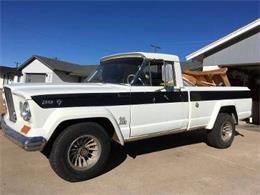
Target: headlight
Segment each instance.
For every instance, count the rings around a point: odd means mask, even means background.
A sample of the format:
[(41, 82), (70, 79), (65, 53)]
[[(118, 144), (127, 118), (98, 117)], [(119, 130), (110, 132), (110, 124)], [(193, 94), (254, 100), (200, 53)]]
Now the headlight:
[(31, 118), (31, 114), (29, 104), (26, 100), (25, 102), (21, 103), (23, 102), (20, 102), (20, 112), (21, 116), (25, 121), (29, 121)]

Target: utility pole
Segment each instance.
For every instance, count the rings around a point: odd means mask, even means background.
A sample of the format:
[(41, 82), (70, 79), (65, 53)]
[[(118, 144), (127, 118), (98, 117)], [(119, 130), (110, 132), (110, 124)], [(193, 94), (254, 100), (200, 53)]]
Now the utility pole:
[(150, 45), (153, 49), (154, 47), (154, 52), (157, 53), (157, 50), (162, 48), (158, 45), (152, 44)]
[(21, 62), (16, 61), (14, 62), (16, 66), (16, 70), (17, 69), (20, 63)]

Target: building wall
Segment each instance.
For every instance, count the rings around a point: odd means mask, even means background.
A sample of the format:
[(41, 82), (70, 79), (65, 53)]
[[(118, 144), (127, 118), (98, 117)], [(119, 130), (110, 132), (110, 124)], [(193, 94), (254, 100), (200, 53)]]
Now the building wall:
[(243, 64), (260, 63), (260, 32), (258, 33), (253, 35), (241, 41), (214, 54), (203, 59), (203, 66), (214, 66), (218, 65)]

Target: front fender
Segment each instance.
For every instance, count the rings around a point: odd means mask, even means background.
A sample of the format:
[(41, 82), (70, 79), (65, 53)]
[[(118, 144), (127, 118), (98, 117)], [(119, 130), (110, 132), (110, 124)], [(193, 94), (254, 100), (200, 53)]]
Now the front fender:
[(47, 132), (46, 133), (44, 137), (48, 140), (58, 126), (60, 124), (65, 121), (69, 120), (80, 119), (101, 118), (107, 118), (112, 124), (114, 128), (120, 143), (120, 144), (124, 145), (124, 139), (119, 126), (116, 120), (112, 114), (109, 110), (103, 107), (98, 108), (96, 107), (90, 108), (80, 107), (76, 109), (74, 108), (67, 108), (57, 109), (51, 113), (47, 120), (46, 121), (43, 129)]
[(213, 128), (218, 115), (221, 108), (227, 106), (234, 106), (237, 111), (235, 103), (233, 100), (225, 100), (223, 101), (218, 101), (215, 105), (213, 111), (211, 115), (210, 120), (207, 126), (206, 125), (206, 129), (211, 129)]

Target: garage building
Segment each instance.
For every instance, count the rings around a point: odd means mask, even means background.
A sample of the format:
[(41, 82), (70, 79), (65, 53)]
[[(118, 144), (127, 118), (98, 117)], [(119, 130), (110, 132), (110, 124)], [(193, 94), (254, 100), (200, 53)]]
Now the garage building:
[(185, 58), (188, 60), (194, 62), (199, 62), (203, 64), (203, 70), (211, 70), (215, 69), (219, 67), (228, 67), (228, 75), (231, 85), (238, 86), (246, 86), (250, 88), (252, 93), (253, 103), (253, 113), (252, 115), (253, 123), (260, 124), (260, 103), (259, 99), (260, 87), (260, 17), (258, 19), (219, 39), (192, 53)]

